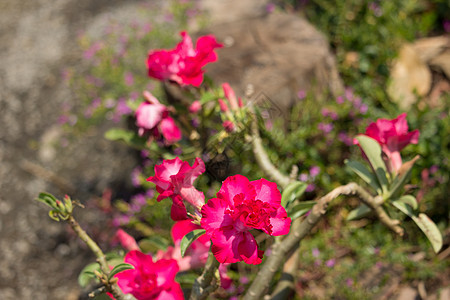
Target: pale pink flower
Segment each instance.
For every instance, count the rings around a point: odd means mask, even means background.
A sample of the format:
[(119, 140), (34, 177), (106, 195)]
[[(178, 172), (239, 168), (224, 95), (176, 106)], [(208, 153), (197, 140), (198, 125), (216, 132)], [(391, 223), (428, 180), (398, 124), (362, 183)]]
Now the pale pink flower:
[(173, 202), (171, 213), (172, 220), (183, 220), (187, 218), (187, 212), (183, 201), (188, 202), (199, 211), (204, 204), (204, 194), (196, 189), (193, 184), (197, 177), (205, 171), (205, 166), (203, 161), (199, 158), (196, 159), (192, 167), (185, 161), (181, 161), (177, 156), (175, 159), (169, 160), (164, 160), (162, 164), (155, 166), (155, 176), (151, 176), (146, 180), (152, 182), (156, 185), (156, 190), (161, 194), (157, 197), (157, 201), (160, 201), (168, 197), (172, 198)]
[(259, 229), (270, 235), (275, 236), (287, 234), (290, 229), (291, 219), (287, 217), (287, 213), (281, 205), (281, 194), (275, 183), (262, 179), (250, 182), (247, 178), (241, 175), (237, 175), (226, 178), (216, 198), (211, 199), (203, 206), (201, 211), (202, 215), (201, 224), (212, 241), (212, 251), (217, 260), (221, 263), (232, 263), (243, 261), (249, 264), (259, 264), (263, 255), (263, 251), (259, 250), (255, 239), (249, 231), (253, 229)]
[(184, 31), (180, 33), (183, 39), (173, 50), (159, 50), (150, 52), (147, 62), (149, 76), (161, 80), (171, 80), (183, 86), (188, 85), (199, 87), (203, 81), (203, 75), (204, 71), (202, 69), (206, 64), (217, 61), (217, 56), (214, 49), (223, 47), (216, 40), (214, 36), (210, 35), (200, 37), (197, 41), (196, 48), (193, 48), (192, 40), (187, 33)]
[(189, 107), (189, 112), (195, 114), (196, 114), (201, 110), (202, 106), (199, 100), (197, 100), (193, 102)]
[(117, 283), (123, 292), (127, 294), (131, 294), (138, 300), (148, 300), (152, 299), (163, 300), (170, 299), (179, 300), (184, 299), (183, 293), (181, 287), (175, 280), (175, 276), (179, 269), (176, 260), (170, 259), (160, 259), (154, 263), (151, 256), (136, 250), (132, 250), (124, 257), (124, 262), (133, 265), (134, 269), (125, 270), (113, 276), (118, 279)]
[(146, 91), (144, 93), (146, 101), (140, 104), (136, 112), (136, 124), (139, 128), (139, 135), (143, 136), (146, 132), (150, 132), (153, 136), (157, 138), (161, 135), (163, 136), (167, 144), (171, 144), (181, 139), (181, 132), (178, 126), (176, 125), (174, 120), (169, 116), (169, 112), (167, 107), (159, 102), (150, 92)]
[(141, 250), (140, 249), (135, 239), (123, 230), (121, 229), (119, 229), (116, 231), (115, 238), (121, 245), (126, 251), (139, 250)]
[[(390, 166), (393, 171), (397, 172), (402, 165), (402, 159), (400, 153), (401, 150), (409, 144), (417, 144), (420, 133), (417, 129), (411, 132), (408, 132), (408, 125), (406, 119), (406, 113), (402, 113), (396, 118), (392, 120), (384, 119), (379, 119), (375, 122), (372, 123), (367, 127), (365, 135), (375, 139), (380, 145), (383, 151), (387, 156), (390, 162)], [(354, 144), (358, 144), (358, 140), (354, 139)]]

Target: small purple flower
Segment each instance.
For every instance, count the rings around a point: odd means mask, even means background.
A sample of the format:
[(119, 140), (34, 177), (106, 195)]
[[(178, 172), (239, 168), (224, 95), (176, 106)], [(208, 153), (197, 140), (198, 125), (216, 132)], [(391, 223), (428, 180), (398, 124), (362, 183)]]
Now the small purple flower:
[(318, 248), (313, 248), (312, 251), (312, 256), (316, 258), (318, 258), (320, 256), (320, 252)]
[(322, 108), (321, 113), (323, 117), (328, 117), (330, 112), (330, 110), (326, 108)]
[(309, 177), (308, 174), (304, 173), (300, 174), (298, 178), (299, 178), (300, 181), (304, 182), (308, 181)]
[(133, 169), (131, 173), (131, 177), (132, 185), (135, 187), (139, 187), (141, 185), (140, 181), (140, 177), (142, 170), (142, 168), (138, 166)]
[(249, 283), (249, 281), (248, 277), (244, 276), (240, 276), (239, 280), (243, 285), (244, 283), (244, 285)]
[(270, 14), (270, 13), (274, 12), (275, 8), (276, 7), (274, 3), (268, 3), (266, 7), (266, 12)]
[(89, 60), (93, 58), (97, 52), (103, 48), (103, 44), (100, 42), (96, 42), (90, 46), (85, 52), (84, 50), (83, 57), (84, 59)]
[(297, 94), (297, 97), (301, 100), (303, 100), (306, 96), (306, 92), (303, 90), (299, 90)]
[(334, 267), (336, 262), (334, 258), (332, 259), (330, 259), (326, 261), (325, 265), (330, 268)]
[(179, 148), (175, 148), (174, 151), (173, 149), (174, 155), (179, 156), (181, 155), (183, 151), (181, 147), (177, 147)]
[(432, 174), (436, 173), (439, 169), (440, 168), (436, 165), (432, 165), (429, 170), (431, 174)]
[(343, 97), (344, 96), (339, 96), (336, 98), (336, 102), (339, 104), (343, 104), (345, 101)]
[(353, 90), (350, 88), (346, 88), (345, 91), (345, 96), (347, 100), (352, 101), (353, 99)]
[(326, 134), (330, 133), (333, 129), (333, 124), (329, 123), (322, 123), (322, 122), (318, 124), (318, 129), (322, 131)]
[(127, 225), (130, 221), (131, 217), (128, 215), (121, 214), (116, 216), (115, 216), (112, 221), (112, 225), (115, 227), (119, 227), (125, 225)]
[(141, 150), (140, 154), (142, 158), (148, 158), (149, 154), (149, 151), (147, 150)]
[(360, 113), (364, 115), (365, 114), (367, 113), (368, 109), (368, 105), (364, 103), (359, 107), (359, 109)]
[(314, 191), (316, 186), (312, 183), (308, 185), (305, 190), (306, 192), (310, 192)]
[(198, 118), (194, 117), (191, 121), (191, 123), (194, 128), (198, 128), (200, 124), (200, 122)]
[(125, 72), (124, 77), (125, 84), (128, 86), (132, 86), (134, 83), (134, 78), (132, 73), (130, 72)]
[(114, 122), (119, 122), (122, 116), (133, 112), (132, 109), (129, 108), (124, 98), (120, 98), (117, 103), (115, 113), (113, 119)]
[(154, 197), (155, 191), (152, 189), (148, 189), (145, 194), (146, 194), (146, 197), (150, 199)]
[(351, 278), (347, 278), (346, 280), (346, 284), (348, 287), (352, 287), (354, 283), (353, 279)]
[(346, 132), (343, 132), (343, 131), (338, 134), (338, 139), (343, 142), (348, 146), (354, 145), (353, 144), (353, 139), (346, 134)]
[(316, 166), (314, 166), (310, 168), (309, 173), (312, 178), (313, 178), (320, 174), (320, 167)]

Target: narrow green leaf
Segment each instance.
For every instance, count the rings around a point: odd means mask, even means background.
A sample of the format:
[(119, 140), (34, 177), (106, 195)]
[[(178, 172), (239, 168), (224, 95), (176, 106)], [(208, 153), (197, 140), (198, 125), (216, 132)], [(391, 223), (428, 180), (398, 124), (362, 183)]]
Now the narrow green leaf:
[(296, 182), (289, 183), (285, 189), (284, 188), (282, 195), (281, 204), (286, 210), (292, 202), (297, 199), (303, 194), (307, 187), (307, 184), (303, 182), (298, 181), (294, 181)]
[(387, 171), (386, 166), (382, 158), (382, 151), (380, 146), (377, 141), (365, 135), (361, 135), (356, 137), (362, 149), (366, 155), (373, 169), (384, 194), (388, 193), (388, 180), (386, 175)]
[(288, 216), (293, 220), (303, 215), (309, 211), (317, 202), (313, 200), (309, 201), (302, 201), (297, 204), (289, 209), (288, 212)]
[(142, 137), (141, 137), (136, 133), (134, 132), (116, 128), (115, 129), (111, 129), (107, 131), (104, 135), (106, 139), (114, 141), (122, 140), (123, 141), (130, 146), (140, 149), (144, 148), (146, 143), (146, 139)]
[(362, 204), (353, 210), (349, 213), (346, 219), (348, 221), (356, 220), (361, 218), (367, 215), (371, 212), (371, 208), (364, 204)]
[(111, 270), (111, 271), (108, 276), (108, 280), (111, 280), (114, 276), (115, 275), (123, 271), (131, 269), (134, 269), (134, 266), (131, 265), (126, 263), (121, 263), (117, 265)]
[(396, 198), (398, 198), (399, 194), (401, 193), (404, 186), (407, 181), (410, 177), (414, 164), (420, 157), (421, 156), (416, 156), (415, 158), (403, 164), (399, 171), (399, 173), (395, 178), (389, 192), (389, 197)]
[(78, 277), (78, 282), (81, 287), (86, 287), (92, 280), (96, 279), (96, 277), (94, 273), (94, 270), (100, 271), (100, 267), (98, 263), (95, 262), (87, 265), (83, 268)]
[(414, 214), (412, 209), (409, 205), (404, 203), (397, 200), (392, 202), (393, 205), (402, 212), (409, 216), (423, 232), (430, 242), (436, 254), (442, 248), (443, 242), (442, 236), (439, 230), (434, 222), (425, 214), (421, 213), (417, 216)]
[(382, 192), (381, 187), (377, 178), (375, 174), (368, 169), (365, 165), (359, 162), (346, 160), (345, 163), (349, 168), (374, 189), (376, 190), (378, 194), (382, 194)]
[(205, 230), (203, 229), (196, 229), (198, 230), (194, 230), (186, 234), (182, 239), (180, 243), (181, 252), (181, 256), (184, 257), (186, 251), (189, 246), (199, 237), (205, 233)]
[(58, 209), (57, 200), (52, 194), (44, 192), (43, 192), (38, 195), (38, 199), (37, 197), (36, 200), (41, 202), (45, 204), (54, 209)]
[(415, 197), (411, 195), (405, 195), (400, 198), (401, 199), (395, 200), (404, 203), (410, 206), (413, 210), (417, 210), (418, 206), (418, 205), (417, 201)]
[(59, 222), (60, 220), (59, 216), (60, 218), (60, 216), (59, 212), (56, 210), (53, 210), (49, 211), (49, 217), (53, 219), (54, 220)]

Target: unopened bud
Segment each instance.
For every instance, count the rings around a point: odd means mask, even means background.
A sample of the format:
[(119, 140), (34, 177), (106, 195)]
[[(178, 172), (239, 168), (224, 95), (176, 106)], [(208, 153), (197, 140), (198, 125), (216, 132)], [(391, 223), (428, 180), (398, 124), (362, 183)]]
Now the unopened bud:
[(220, 108), (221, 111), (223, 112), (227, 112), (229, 109), (227, 105), (222, 99), (218, 99), (219, 104)]
[(229, 120), (227, 120), (223, 122), (222, 125), (227, 133), (230, 133), (234, 131), (235, 126), (233, 122)]
[(198, 113), (201, 109), (202, 107), (200, 101), (197, 100), (193, 102), (189, 107), (189, 112), (193, 113), (194, 114)]

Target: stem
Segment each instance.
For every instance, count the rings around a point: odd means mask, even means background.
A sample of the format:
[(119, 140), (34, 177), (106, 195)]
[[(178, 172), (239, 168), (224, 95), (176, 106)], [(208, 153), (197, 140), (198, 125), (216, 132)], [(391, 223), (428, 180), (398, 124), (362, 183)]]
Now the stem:
[(400, 223), (396, 220), (391, 220), (382, 207), (382, 201), (377, 197), (373, 197), (362, 188), (355, 183), (350, 183), (346, 185), (338, 187), (317, 201), (304, 221), (302, 222), (298, 219), (294, 220), (290, 232), (284, 240), (280, 244), (275, 244), (272, 252), (255, 278), (259, 278), (253, 282), (243, 299), (246, 300), (257, 299), (261, 299), (264, 292), (268, 287), (275, 273), (282, 264), (288, 253), (298, 247), (301, 240), (314, 228), (324, 215), (330, 202), (341, 195), (356, 195), (367, 205), (372, 208), (379, 219), (383, 223), (399, 235), (403, 235), (403, 229), (397, 225)]
[(203, 273), (195, 280), (190, 297), (190, 300), (202, 300), (207, 298), (213, 291), (217, 289), (218, 285), (217, 281), (212, 284), (211, 283), (220, 264), (215, 258), (212, 252), (210, 251)]
[(251, 126), (251, 137), (250, 137), (254, 154), (257, 162), (260, 167), (269, 178), (274, 181), (283, 188), (284, 188), (289, 184), (291, 180), (289, 176), (287, 176), (282, 173), (273, 165), (263, 147), (261, 137), (260, 138), (257, 122), (256, 120), (253, 120)]
[[(83, 230), (79, 224), (72, 215), (69, 215), (68, 222), (69, 224), (78, 236), (90, 249), (95, 255), (103, 273), (107, 276), (110, 272), (109, 266), (106, 260), (106, 258), (103, 252), (94, 240), (92, 240), (88, 234)], [(107, 282), (105, 285), (107, 291), (113, 294), (116, 300), (131, 300), (135, 298), (130, 295), (124, 295), (116, 283)]]

